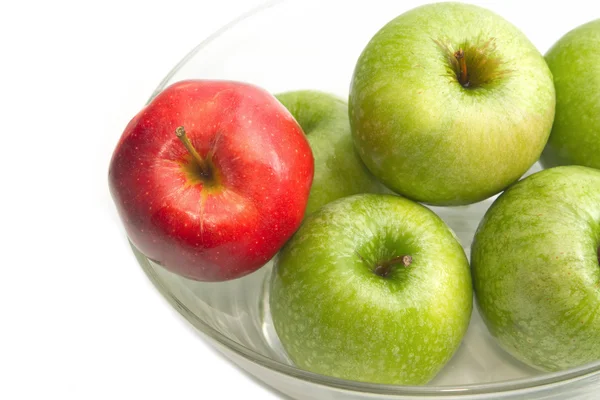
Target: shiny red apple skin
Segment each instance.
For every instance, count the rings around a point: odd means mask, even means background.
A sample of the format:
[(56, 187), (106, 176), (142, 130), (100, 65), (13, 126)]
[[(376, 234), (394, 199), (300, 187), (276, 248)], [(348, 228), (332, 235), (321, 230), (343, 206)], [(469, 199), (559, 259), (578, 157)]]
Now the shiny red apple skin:
[[(311, 150), (303, 132), (292, 116), (271, 94), (260, 88), (246, 83), (226, 81), (188, 80), (173, 84), (159, 94), (129, 122), (114, 151), (109, 168), (109, 187), (130, 241), (146, 256), (179, 275), (198, 281), (222, 281), (238, 278), (255, 271), (271, 259), (297, 229), (303, 218), (313, 177), (314, 162)], [(211, 166), (213, 178), (208, 181), (202, 179), (195, 161), (175, 133), (178, 126), (183, 126), (192, 145)]]

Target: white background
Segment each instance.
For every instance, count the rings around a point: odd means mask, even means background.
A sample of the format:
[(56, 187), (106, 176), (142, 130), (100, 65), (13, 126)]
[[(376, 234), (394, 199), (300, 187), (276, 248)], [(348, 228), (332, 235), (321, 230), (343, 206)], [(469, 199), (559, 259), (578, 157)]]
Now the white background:
[(159, 82), (180, 59), (199, 42), (233, 18), (259, 4), (261, 0), (176, 1), (103, 1), (0, 2), (0, 137), (1, 211), (0, 228), (1, 269), (0, 282), (0, 399), (219, 399), (258, 398), (266, 400), (280, 398), (236, 368), (208, 346), (156, 291), (134, 260), (108, 194), (107, 171), (111, 151), (129, 119), (141, 108)]
[[(166, 2), (110, 0), (96, 2), (59, 0), (45, 2), (3, 1), (0, 6), (0, 248), (0, 399), (201, 399), (278, 398), (275, 394), (231, 365), (201, 340), (191, 327), (163, 300), (139, 268), (129, 248), (108, 193), (107, 170), (112, 148), (129, 119), (139, 110), (161, 79), (191, 48), (228, 21), (259, 4), (260, 0), (171, 1)], [(544, 3), (522, 2), (513, 3), (529, 24), (544, 18)], [(548, 33), (550, 43), (559, 37), (563, 31)]]

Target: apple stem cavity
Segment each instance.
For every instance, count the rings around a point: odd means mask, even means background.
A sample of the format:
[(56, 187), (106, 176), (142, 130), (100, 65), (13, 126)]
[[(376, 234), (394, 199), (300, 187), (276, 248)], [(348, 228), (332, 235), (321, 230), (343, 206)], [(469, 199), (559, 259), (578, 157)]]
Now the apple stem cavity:
[(459, 82), (462, 86), (466, 88), (470, 85), (467, 68), (467, 65), (463, 49), (460, 49), (454, 53), (454, 57), (455, 57), (459, 64), (460, 72), (458, 78)]
[(448, 61), (448, 72), (463, 88), (471, 90), (479, 88), (483, 86), (493, 87), (494, 83), (500, 79), (512, 73), (514, 71), (506, 68), (505, 64), (496, 52), (495, 38), (491, 38), (485, 41), (481, 37), (474, 42), (465, 41), (459, 44), (453, 44), (438, 40), (432, 39)]
[(183, 126), (176, 127), (175, 133), (182, 143), (188, 152), (193, 158), (196, 162), (199, 168), (200, 174), (204, 179), (210, 179), (212, 175), (211, 170), (209, 165), (200, 155), (196, 150), (190, 141)]
[(412, 256), (408, 255), (401, 256), (395, 257), (389, 260), (384, 262), (378, 263), (374, 269), (374, 273), (384, 278), (388, 276), (391, 273), (394, 266), (400, 264), (406, 267), (410, 266), (412, 263)]

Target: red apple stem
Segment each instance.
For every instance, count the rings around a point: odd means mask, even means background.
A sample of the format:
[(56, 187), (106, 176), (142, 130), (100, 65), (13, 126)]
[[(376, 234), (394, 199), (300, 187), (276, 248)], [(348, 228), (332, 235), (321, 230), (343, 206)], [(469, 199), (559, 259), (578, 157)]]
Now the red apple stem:
[(200, 173), (203, 177), (207, 178), (211, 176), (209, 165), (205, 161), (196, 150), (190, 141), (183, 126), (176, 127), (175, 133), (182, 143), (190, 155), (191, 155), (198, 165), (200, 169)]
[(459, 64), (460, 72), (458, 79), (460, 83), (463, 87), (468, 87), (469, 83), (467, 67), (463, 49), (460, 49), (454, 53), (454, 57), (455, 57)]
[(382, 277), (386, 277), (392, 272), (392, 267), (398, 264), (402, 264), (405, 268), (411, 265), (413, 260), (410, 255), (404, 255), (402, 256), (398, 256), (391, 259), (387, 261), (379, 263), (375, 268), (374, 271), (376, 274)]

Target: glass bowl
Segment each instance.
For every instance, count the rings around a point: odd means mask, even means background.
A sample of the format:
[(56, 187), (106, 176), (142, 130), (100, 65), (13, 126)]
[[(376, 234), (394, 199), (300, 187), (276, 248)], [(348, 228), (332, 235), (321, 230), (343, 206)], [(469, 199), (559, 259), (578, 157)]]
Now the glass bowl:
[[(418, 387), (382, 385), (349, 381), (316, 374), (295, 367), (287, 357), (274, 331), (269, 311), (268, 290), (272, 268), (271, 262), (250, 276), (223, 283), (205, 283), (192, 281), (172, 274), (146, 258), (132, 246), (140, 265), (157, 288), (168, 300), (209, 342), (237, 365), (275, 389), (295, 399), (518, 399), (595, 399), (600, 388), (600, 362), (559, 373), (544, 373), (534, 370), (515, 360), (495, 345), (475, 308), (468, 331), (457, 353), (441, 372), (428, 386)], [(268, 3), (240, 17), (217, 32), (194, 49), (171, 71), (155, 90), (153, 96), (173, 82), (191, 78), (224, 79), (251, 82), (274, 93), (296, 89), (318, 89), (347, 98), (350, 79), (358, 56), (373, 34), (390, 19), (422, 3), (415, 1), (387, 1), (375, 0), (350, 2), (289, 0)], [(567, 31), (588, 19), (585, 10), (574, 12), (572, 7), (565, 9), (558, 4), (544, 4), (545, 16), (533, 22), (523, 3), (497, 2), (493, 3), (479, 2), (503, 16), (523, 30), (542, 52)], [(475, 228), (494, 198), (470, 206), (449, 208), (430, 207), (456, 232), (468, 255)], [(541, 168), (536, 163), (528, 174)]]

